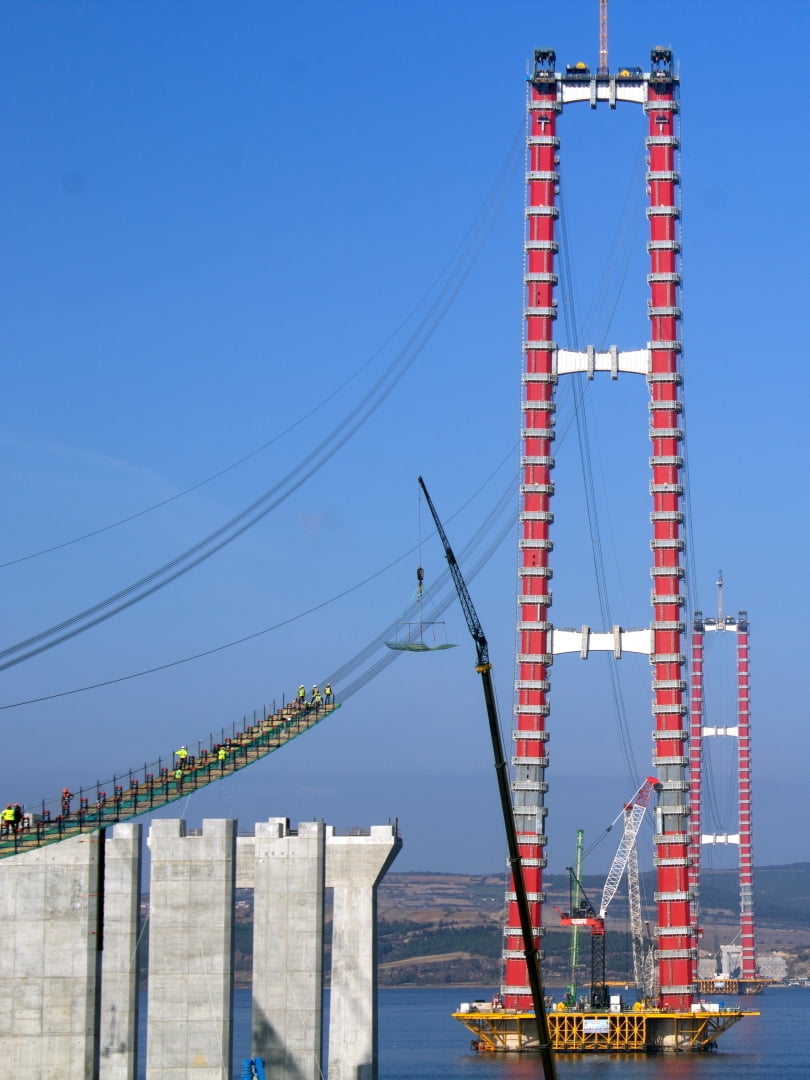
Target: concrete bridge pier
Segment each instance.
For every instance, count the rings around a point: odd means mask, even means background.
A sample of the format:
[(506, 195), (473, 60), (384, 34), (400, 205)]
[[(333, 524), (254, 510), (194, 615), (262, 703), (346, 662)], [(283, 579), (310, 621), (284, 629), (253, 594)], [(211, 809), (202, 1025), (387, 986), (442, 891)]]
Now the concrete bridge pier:
[(321, 822), (300, 823), (296, 832), (291, 832), (286, 818), (274, 818), (256, 825), (254, 846), (253, 1049), (254, 1056), (264, 1058), (267, 1074), (277, 1080), (319, 1080), (322, 1075), (323, 925), (325, 866), (325, 825)]
[(393, 826), (371, 826), (368, 835), (336, 836), (332, 826), (327, 827), (326, 886), (333, 888), (333, 922), (330, 1001), (328, 1080), (377, 1080), (377, 979), (376, 956), (377, 934), (377, 886), (401, 848), (401, 842)]
[(0, 900), (2, 911), (0, 950), (0, 981), (6, 1006), (0, 1028), (0, 1076), (17, 1079), (52, 1076), (56, 1067), (64, 1077), (88, 1078), (97, 1076), (98, 1056), (96, 999), (100, 966), (100, 947), (103, 832), (93, 832), (3, 860), (0, 864)]
[(236, 821), (205, 818), (201, 835), (186, 836), (184, 820), (153, 820), (149, 836), (151, 858), (148, 1023), (146, 1080), (186, 1080), (192, 1074), (196, 1080), (230, 1080), (231, 1033), (233, 986), (233, 917), (235, 874)]
[(135, 1080), (137, 1060), (138, 1002), (138, 975), (137, 952), (139, 928), (141, 865), (141, 824), (121, 823), (108, 830), (104, 846), (104, 882), (103, 947), (101, 955), (101, 994), (99, 1024), (99, 1080)]

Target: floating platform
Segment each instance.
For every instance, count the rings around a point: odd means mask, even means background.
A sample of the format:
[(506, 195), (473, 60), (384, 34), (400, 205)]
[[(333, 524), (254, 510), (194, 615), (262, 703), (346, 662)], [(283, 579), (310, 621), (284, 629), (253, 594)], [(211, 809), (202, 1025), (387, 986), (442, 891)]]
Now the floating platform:
[[(628, 1053), (703, 1052), (715, 1049), (718, 1037), (746, 1016), (759, 1016), (758, 1012), (713, 1007), (707, 1003), (701, 1003), (701, 1008), (688, 1012), (665, 1012), (653, 1009), (636, 1008), (619, 1012), (599, 1012), (557, 1008), (547, 1016), (553, 1050), (558, 1053)], [(472, 1049), (482, 1052), (536, 1052), (538, 1048), (535, 1014), (494, 1008), (474, 1003), (462, 1006), (452, 1015), (473, 1034)]]
[(765, 977), (746, 977), (714, 976), (710, 978), (700, 978), (697, 983), (698, 993), (705, 995), (719, 995), (744, 996), (761, 994), (767, 985), (772, 985), (775, 980)]

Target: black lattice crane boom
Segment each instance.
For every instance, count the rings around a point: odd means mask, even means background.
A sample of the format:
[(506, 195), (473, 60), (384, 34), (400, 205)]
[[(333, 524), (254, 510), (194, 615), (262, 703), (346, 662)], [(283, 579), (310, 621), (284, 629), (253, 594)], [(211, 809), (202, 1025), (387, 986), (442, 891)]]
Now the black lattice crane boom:
[(449, 568), (470, 633), (475, 643), (477, 658), (476, 671), (481, 675), (507, 841), (509, 860), (520, 918), (528, 978), (537, 1028), (538, 1047), (542, 1062), (545, 1080), (557, 1080), (540, 971), (539, 954), (532, 930), (531, 914), (525, 885), (509, 788), (509, 781), (502, 740), (489, 658), (487, 641), (451, 546), (421, 475), (418, 480), (442, 543)]

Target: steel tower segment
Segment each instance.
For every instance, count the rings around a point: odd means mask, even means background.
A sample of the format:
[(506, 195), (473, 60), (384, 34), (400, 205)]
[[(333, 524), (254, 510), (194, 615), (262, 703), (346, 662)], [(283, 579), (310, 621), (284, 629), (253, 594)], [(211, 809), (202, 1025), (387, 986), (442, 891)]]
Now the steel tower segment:
[[(690, 790), (689, 795), (689, 887), (693, 897), (695, 919), (699, 922), (700, 870), (700, 855), (702, 820), (702, 732), (704, 712), (704, 646), (705, 626), (701, 611), (696, 611), (693, 618), (691, 644), (691, 683), (689, 761)], [(695, 945), (698, 946), (698, 932), (696, 932)]]
[(645, 111), (648, 118), (648, 157), (650, 288), (649, 314), (651, 327), (649, 383), (650, 394), (652, 494), (653, 608), (653, 710), (655, 722), (653, 764), (660, 780), (655, 845), (659, 1003), (666, 1010), (690, 1009), (695, 989), (696, 948), (688, 874), (688, 786), (684, 692), (686, 688), (682, 612), (684, 597), (681, 592), (683, 539), (681, 427), (679, 306), (679, 209), (676, 195), (679, 179), (676, 169), (678, 99), (678, 81), (672, 70), (672, 53), (666, 49), (654, 49)]
[[(741, 979), (756, 981), (758, 977), (756, 958), (754, 922), (751, 785), (749, 622), (746, 611), (739, 611), (737, 618), (722, 614), (722, 574), (718, 584), (718, 613), (716, 618), (703, 619), (701, 611), (695, 613), (692, 642), (692, 708), (690, 753), (691, 807), (690, 834), (690, 878), (694, 893), (698, 893), (700, 873), (700, 850), (702, 845), (721, 844), (738, 846), (740, 905)], [(737, 758), (738, 782), (738, 832), (726, 834), (703, 833), (701, 822), (703, 740), (709, 737), (734, 737), (738, 739)], [(706, 632), (728, 632), (736, 635), (736, 693), (736, 726), (705, 725), (703, 688), (703, 637)]]
[[(639, 68), (593, 75), (581, 64), (557, 74), (553, 50), (536, 50), (527, 95), (527, 183), (525, 249), (525, 327), (521, 446), (521, 498), (518, 585), (518, 637), (512, 796), (536, 935), (542, 939), (542, 871), (545, 865), (546, 781), (550, 670), (554, 654), (578, 651), (584, 659), (593, 650), (630, 651), (648, 654), (653, 668), (654, 762), (660, 782), (655, 843), (657, 921), (660, 1004), (664, 1009), (689, 1010), (693, 998), (696, 950), (688, 872), (689, 855), (684, 681), (682, 566), (683, 539), (680, 371), (679, 252), (676, 155), (679, 82), (668, 49), (653, 49), (649, 74)], [(580, 371), (593, 378), (597, 371), (645, 374), (650, 390), (653, 616), (650, 628), (626, 631), (619, 627), (600, 633), (555, 630), (549, 619), (552, 541), (550, 537), (555, 396), (558, 375)], [(576, 352), (559, 348), (552, 337), (556, 315), (554, 258), (559, 172), (557, 117), (566, 103), (607, 103), (613, 109), (620, 100), (641, 104), (648, 118), (649, 317), (652, 330), (647, 349)], [(531, 1006), (521, 951), (516, 947), (520, 929), (512, 884), (507, 891), (502, 994), (506, 1008), (521, 1010)]]
[[(526, 296), (521, 451), (521, 487), (518, 646), (512, 787), (512, 801), (533, 930), (539, 942), (544, 932), (541, 922), (542, 870), (545, 865), (545, 781), (548, 702), (548, 669), (551, 663), (549, 568), (552, 482), (554, 423), (555, 348), (553, 327), (556, 316), (554, 257), (558, 249), (555, 234), (559, 139), (555, 131), (560, 108), (553, 50), (537, 50), (527, 92), (527, 190), (524, 267)], [(531, 1004), (525, 964), (520, 946), (520, 922), (513, 880), (507, 889), (502, 993), (505, 1007), (525, 1011)]]
[(746, 612), (740, 610), (737, 622), (737, 691), (739, 802), (739, 827), (740, 837), (739, 848), (741, 912), (740, 921), (742, 954), (741, 973), (743, 979), (755, 979), (757, 975), (754, 928), (753, 867), (751, 802), (750, 752), (749, 626)]

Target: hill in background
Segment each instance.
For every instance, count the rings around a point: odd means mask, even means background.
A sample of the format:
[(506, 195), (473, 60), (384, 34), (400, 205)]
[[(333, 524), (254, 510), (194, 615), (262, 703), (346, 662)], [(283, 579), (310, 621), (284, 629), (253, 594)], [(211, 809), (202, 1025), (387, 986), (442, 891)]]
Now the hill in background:
[[(388, 873), (378, 889), (380, 985), (467, 985), (496, 988), (500, 982), (505, 875), (464, 875), (429, 873)], [(756, 943), (759, 954), (777, 951), (787, 955), (789, 978), (810, 976), (810, 862), (756, 869), (754, 897)], [(732, 944), (739, 931), (739, 881), (736, 871), (708, 871), (702, 875), (701, 898), (702, 952), (710, 956), (720, 944)], [(558, 912), (569, 909), (569, 875), (544, 875), (546, 935), (544, 941), (544, 979), (549, 988), (568, 984), (570, 932), (558, 926)], [(609, 908), (607, 920), (607, 978), (616, 982), (633, 979), (627, 903), (621, 887)], [(646, 921), (655, 926), (654, 872), (643, 874), (640, 883)], [(604, 878), (584, 876), (584, 890), (594, 907), (599, 907)], [(587, 937), (581, 937), (581, 953), (587, 965), (589, 952)]]

